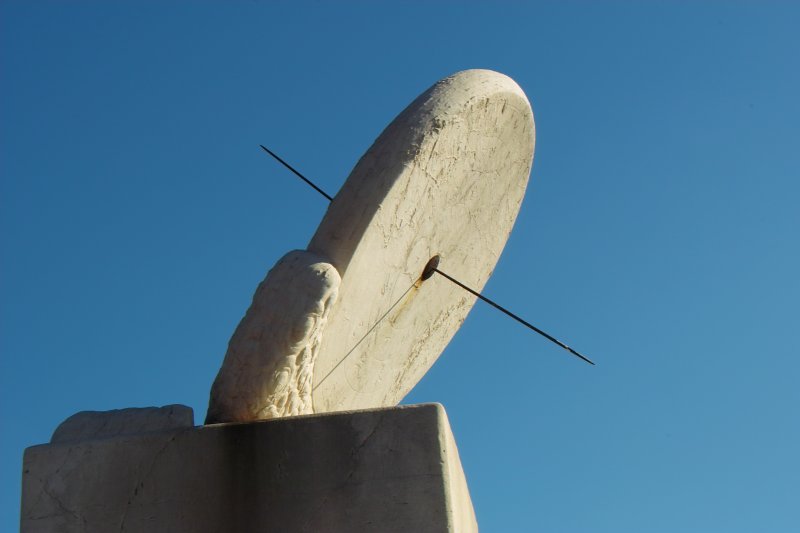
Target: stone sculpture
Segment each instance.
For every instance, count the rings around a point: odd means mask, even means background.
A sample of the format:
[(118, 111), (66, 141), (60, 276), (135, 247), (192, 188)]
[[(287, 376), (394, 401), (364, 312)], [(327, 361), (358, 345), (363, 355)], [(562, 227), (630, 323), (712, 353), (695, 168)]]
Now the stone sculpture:
[(533, 156), (535, 132), (531, 106), (519, 86), (507, 76), (487, 70), (468, 70), (443, 79), (419, 96), (386, 128), (356, 166), (330, 206), (306, 251), (293, 251), (279, 261), (256, 291), (253, 303), (231, 339), (225, 360), (212, 388), (207, 422), (244, 421), (298, 414), (396, 405), (424, 375), (461, 325), (476, 298), (437, 276), (423, 282), (420, 275), (431, 257), (439, 256), (443, 270), (480, 291), (490, 276), (511, 231), (525, 192)]
[(336, 299), (340, 278), (335, 268), (315, 254), (305, 251), (291, 251), (279, 261), (256, 290), (251, 307), (233, 334), (223, 365), (212, 387), (210, 404), (205, 423), (229, 421), (246, 421), (312, 413), (312, 376), (321, 338), (330, 309)]
[[(434, 363), (470, 310), (476, 298), (447, 279), (449, 275), (480, 291), (494, 268), (515, 221), (526, 187), (535, 144), (532, 110), (522, 91), (510, 78), (490, 71), (472, 69), (441, 80), (411, 103), (373, 143), (336, 196), (306, 250), (291, 251), (278, 261), (257, 289), (251, 305), (233, 335), (210, 396), (206, 423), (271, 421), (194, 427), (192, 409), (182, 406), (77, 413), (58, 426), (50, 443), (28, 448), (23, 459), (21, 532), (280, 531), (388, 531), (475, 532), (477, 523), (453, 436), (442, 406), (394, 407)], [(385, 407), (345, 413), (329, 412)]]

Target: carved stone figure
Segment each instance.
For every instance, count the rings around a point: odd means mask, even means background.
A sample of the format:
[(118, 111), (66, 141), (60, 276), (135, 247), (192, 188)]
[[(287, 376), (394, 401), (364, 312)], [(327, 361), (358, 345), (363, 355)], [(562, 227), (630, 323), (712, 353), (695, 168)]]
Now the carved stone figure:
[(250, 308), (232, 336), (222, 367), (212, 387), (206, 423), (255, 420), (312, 413), (312, 378), (321, 336), (330, 310), (336, 299), (340, 278), (335, 268), (317, 255), (306, 251), (291, 251), (277, 263), (257, 289)]

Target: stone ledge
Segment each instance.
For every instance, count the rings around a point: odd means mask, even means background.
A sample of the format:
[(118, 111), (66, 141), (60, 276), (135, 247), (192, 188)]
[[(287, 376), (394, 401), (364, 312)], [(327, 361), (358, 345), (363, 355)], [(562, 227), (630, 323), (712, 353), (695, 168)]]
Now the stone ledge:
[(24, 455), (21, 531), (144, 532), (162, 531), (211, 532), (307, 532), (412, 531), (418, 532), (477, 531), (474, 512), (453, 436), (443, 407), (437, 403), (379, 409), (303, 416), (242, 424), (221, 424), (107, 438), (41, 445), (28, 448)]
[(84, 411), (76, 413), (68, 418), (57, 427), (52, 436), (50, 442), (55, 443), (86, 440), (137, 434), (189, 427), (193, 427), (194, 423), (193, 410), (187, 406), (174, 404), (161, 407), (131, 408), (108, 411)]

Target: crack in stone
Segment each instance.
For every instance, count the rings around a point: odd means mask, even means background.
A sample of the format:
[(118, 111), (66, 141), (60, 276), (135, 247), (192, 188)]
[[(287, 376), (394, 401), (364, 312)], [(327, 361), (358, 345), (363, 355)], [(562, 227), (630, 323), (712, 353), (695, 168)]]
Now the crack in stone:
[[(319, 511), (323, 509), (330, 498), (330, 494), (350, 484), (352, 478), (358, 468), (357, 458), (356, 462), (348, 473), (344, 481), (336, 487), (329, 489), (327, 493), (322, 499), (314, 512), (309, 514), (309, 516), (302, 528), (303, 531), (311, 531), (311, 521), (314, 517), (319, 515)], [(369, 434), (356, 446), (352, 449), (350, 454), (351, 458), (356, 458), (375, 434), (382, 424), (385, 415), (381, 414)]]
[(154, 454), (150, 463), (146, 471), (135, 485), (133, 490), (129, 497), (126, 505), (120, 520), (120, 524), (119, 529), (120, 533), (124, 532), (125, 522), (127, 520), (128, 514), (133, 502), (139, 494), (138, 490), (140, 485), (142, 486), (152, 473), (159, 459), (170, 445), (184, 432), (193, 428), (188, 428), (175, 434)]
[[(85, 527), (87, 523), (85, 518), (76, 511), (68, 507), (62, 502), (60, 498), (50, 491), (47, 484), (42, 483), (42, 492), (55, 502), (58, 507), (62, 512), (67, 514), (73, 517), (81, 522)], [(48, 515), (48, 517), (57, 516), (55, 512), (53, 515)], [(46, 518), (44, 517), (38, 517), (41, 518)]]

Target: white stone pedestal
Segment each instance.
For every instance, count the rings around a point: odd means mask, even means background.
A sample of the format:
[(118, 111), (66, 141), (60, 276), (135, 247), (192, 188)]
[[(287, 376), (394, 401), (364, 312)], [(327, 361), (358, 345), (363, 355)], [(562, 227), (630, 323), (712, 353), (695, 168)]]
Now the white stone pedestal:
[(456, 447), (443, 406), (436, 404), (410, 406), (285, 418), (253, 423), (180, 428), (84, 440), (69, 440), (28, 448), (24, 454), (21, 532), (369, 532), (477, 532), (477, 524)]

